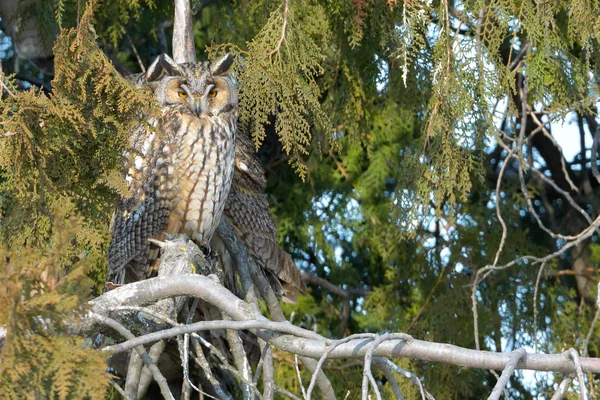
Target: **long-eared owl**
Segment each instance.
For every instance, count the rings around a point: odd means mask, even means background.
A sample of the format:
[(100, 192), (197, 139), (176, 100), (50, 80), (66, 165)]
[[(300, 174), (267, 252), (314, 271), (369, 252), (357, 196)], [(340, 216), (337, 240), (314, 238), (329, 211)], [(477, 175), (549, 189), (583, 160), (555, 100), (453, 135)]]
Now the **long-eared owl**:
[[(249, 139), (244, 133), (236, 132), (237, 108), (237, 91), (234, 83), (227, 73), (234, 59), (228, 55), (213, 63), (178, 64), (166, 55), (160, 55), (147, 71), (127, 78), (139, 88), (150, 87), (162, 111), (162, 116), (150, 119), (133, 130), (130, 139), (130, 148), (126, 154), (126, 176), (130, 189), (130, 195), (119, 199), (113, 222), (111, 243), (109, 250), (109, 282), (120, 283), (148, 278), (151, 271), (150, 264), (157, 255), (157, 249), (152, 250), (148, 238), (160, 238), (161, 233), (185, 233), (200, 244), (208, 244), (223, 214), (225, 215), (258, 264), (266, 271), (274, 288), (288, 301), (295, 301), (299, 293), (304, 293), (306, 289), (296, 266), (289, 256), (277, 243), (276, 226), (264, 193), (266, 182), (264, 171)], [(232, 273), (231, 259), (216, 234), (210, 245), (223, 256), (224, 267)]]
[(152, 117), (132, 130), (124, 169), (129, 187), (129, 195), (119, 198), (111, 229), (112, 234), (108, 257), (109, 265), (108, 282), (121, 283), (148, 278), (151, 271), (150, 264), (158, 251), (151, 250), (149, 239), (158, 238), (164, 233), (184, 233), (200, 244), (208, 245), (221, 218), (233, 179), (235, 152), (235, 135), (237, 122), (238, 98), (236, 84), (228, 73), (234, 59), (229, 54), (214, 62), (206, 62), (177, 64), (168, 56), (160, 55), (145, 73), (127, 78), (138, 87), (149, 87), (162, 111), (161, 115)]

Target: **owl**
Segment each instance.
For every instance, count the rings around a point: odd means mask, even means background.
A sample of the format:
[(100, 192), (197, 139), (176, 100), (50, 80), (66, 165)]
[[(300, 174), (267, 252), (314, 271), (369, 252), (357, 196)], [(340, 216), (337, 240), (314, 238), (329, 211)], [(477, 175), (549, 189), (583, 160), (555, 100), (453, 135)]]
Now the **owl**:
[(124, 169), (129, 192), (118, 200), (111, 228), (112, 235), (108, 255), (109, 271), (108, 282), (122, 283), (144, 279), (150, 276), (152, 260), (156, 258), (158, 250), (150, 246), (149, 238), (162, 239), (162, 234), (186, 234), (198, 244), (207, 246), (222, 216), (234, 175), (235, 145), (235, 133), (237, 128), (238, 98), (236, 85), (228, 72), (234, 60), (229, 54), (214, 62), (184, 63), (179, 65), (166, 55), (160, 55), (145, 72), (128, 78), (139, 88), (150, 87), (161, 111), (160, 115), (152, 116), (131, 131)]
[[(246, 134), (239, 129), (236, 135), (235, 162), (235, 170), (232, 187), (225, 205), (224, 214), (233, 227), (238, 237), (245, 243), (254, 259), (267, 274), (273, 288), (286, 302), (296, 302), (298, 294), (307, 292), (299, 271), (290, 257), (277, 243), (277, 232), (274, 219), (264, 193), (266, 185), (265, 173), (255, 152), (253, 144)], [(223, 248), (217, 244), (214, 248)]]

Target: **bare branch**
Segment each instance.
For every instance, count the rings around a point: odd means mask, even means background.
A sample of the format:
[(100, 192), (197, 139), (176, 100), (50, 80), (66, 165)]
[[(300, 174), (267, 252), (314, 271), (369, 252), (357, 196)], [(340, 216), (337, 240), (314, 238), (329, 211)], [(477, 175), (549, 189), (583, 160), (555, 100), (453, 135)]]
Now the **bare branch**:
[(301, 399), (288, 391), (284, 389), (277, 387), (275, 387), (275, 391), (280, 394), (284, 395), (293, 400), (301, 400)]
[(558, 388), (557, 390), (552, 397), (551, 400), (562, 400), (566, 394), (569, 387), (573, 379), (573, 376), (568, 376), (560, 383)]
[(306, 400), (311, 398), (307, 396), (307, 393), (302, 381), (301, 375), (298, 362), (298, 357), (296, 354), (294, 357), (294, 363), (298, 381), (298, 385), (300, 386), (303, 396)]
[(263, 397), (267, 400), (273, 400), (275, 393), (275, 376), (273, 363), (272, 350), (270, 344), (260, 340), (259, 343), (266, 349), (261, 359), (263, 367), (263, 382), (264, 390)]
[[(243, 398), (246, 400), (252, 400), (253, 396), (253, 392), (251, 383), (252, 381), (252, 371), (245, 352), (242, 340), (237, 332), (233, 330), (227, 330), (226, 335), (235, 364), (242, 377), (242, 386)], [(227, 317), (225, 314), (223, 317)], [(260, 395), (259, 398), (263, 398)]]
[(334, 350), (339, 346), (352, 340), (361, 339), (373, 340), (377, 336), (374, 334), (364, 333), (366, 334), (358, 334), (349, 336), (343, 339), (338, 340), (332, 343), (323, 354), (320, 358), (316, 366), (309, 385), (307, 393), (307, 397), (310, 398), (316, 382), (317, 378), (317, 374), (323, 367), (323, 365), (330, 353)]
[(301, 274), (302, 279), (309, 283), (311, 283), (320, 286), (329, 291), (343, 298), (361, 297), (365, 297), (370, 295), (370, 291), (357, 288), (345, 289), (333, 284), (327, 280), (316, 276), (305, 273)]
[[(250, 301), (256, 313), (260, 316), (260, 312), (254, 291), (257, 287), (261, 296), (265, 301), (269, 310), (271, 317), (276, 321), (282, 322), (286, 321), (283, 312), (280, 307), (279, 302), (274, 292), (263, 273), (251, 257), (247, 248), (236, 236), (230, 224), (223, 218), (217, 229), (217, 233), (234, 260), (235, 265), (246, 294), (246, 301)], [(317, 382), (325, 399), (335, 399), (335, 394), (332, 386), (322, 370), (317, 370)], [(316, 363), (314, 360), (304, 357), (300, 357), (303, 363), (310, 371), (314, 370)]]
[(189, 0), (175, 0), (175, 8), (173, 28), (173, 55), (174, 59), (177, 63), (196, 62), (196, 55), (194, 43), (192, 14)]
[(141, 71), (145, 73), (146, 71), (146, 69), (141, 58), (138, 53), (137, 49), (132, 40), (131, 38), (127, 33), (127, 38), (131, 46), (139, 66), (140, 66)]
[(597, 160), (598, 150), (598, 144), (600, 141), (600, 124), (596, 129), (593, 139), (593, 143), (591, 155), (591, 166), (593, 175), (600, 184), (600, 173), (598, 170)]
[[(152, 374), (145, 365), (140, 378), (137, 394), (137, 399), (145, 398), (144, 397), (152, 380)], [(165, 341), (159, 341), (150, 347), (148, 354), (155, 364), (157, 364), (164, 350), (166, 345)]]
[(368, 383), (370, 382), (374, 389), (378, 400), (382, 399), (380, 393), (370, 368), (373, 356), (373, 353), (378, 346), (385, 341), (392, 340), (399, 340), (409, 344), (412, 339), (412, 337), (408, 335), (399, 333), (401, 334), (386, 334), (377, 337), (369, 347), (365, 355), (362, 386), (362, 398), (367, 400), (368, 394)]
[(206, 377), (213, 387), (220, 399), (232, 400), (231, 396), (224, 392), (219, 381), (213, 375), (211, 367), (206, 358), (199, 344), (199, 342), (196, 338), (192, 336), (192, 343), (194, 347), (196, 357), (194, 358), (196, 362), (204, 372)]
[(546, 263), (544, 261), (541, 265), (538, 271), (534, 291), (533, 308), (534, 324), (533, 322), (534, 334), (534, 351), (537, 351), (537, 315), (538, 317), (537, 309), (537, 305), (538, 291), (542, 273), (545, 267)]
[(435, 400), (433, 396), (428, 392), (424, 388), (421, 382), (418, 377), (413, 374), (402, 369), (390, 360), (385, 358), (379, 357), (374, 357), (373, 360), (374, 363), (384, 364), (389, 367), (394, 371), (400, 374), (411, 381), (412, 384), (418, 388), (421, 394), (422, 400), (428, 399), (429, 400)]
[(127, 394), (125, 392), (114, 380), (110, 379), (110, 382), (112, 386), (122, 397), (126, 399), (127, 398)]
[(335, 400), (336, 396), (331, 383), (325, 374), (322, 370), (320, 371), (316, 369), (317, 361), (312, 357), (306, 356), (304, 357), (300, 357), (303, 363), (310, 373), (317, 376), (317, 385), (319, 388), (324, 400)]
[(591, 324), (587, 335), (582, 345), (582, 353), (581, 353), (584, 357), (588, 355), (588, 346), (597, 323), (600, 316), (600, 284), (599, 282), (597, 292), (596, 307), (597, 309), (594, 318)]
[[(208, 276), (180, 274), (167, 277), (158, 277), (125, 285), (104, 294), (90, 303), (93, 311), (98, 313), (121, 302), (126, 305), (147, 304), (168, 296), (186, 296), (199, 297), (223, 310), (238, 321), (203, 321), (204, 326), (198, 325), (204, 329), (255, 329), (256, 335), (267, 341), (280, 350), (316, 359), (323, 355), (331, 341), (312, 331), (300, 328), (286, 322), (272, 322), (261, 316), (254, 315), (251, 307)], [(409, 344), (401, 340), (389, 340), (378, 346), (373, 352), (374, 356), (424, 359), (434, 362), (443, 362), (464, 367), (503, 370), (511, 356), (507, 354), (473, 350), (451, 345), (435, 343), (413, 339)], [(544, 371), (553, 371), (566, 374), (576, 372), (573, 363), (562, 355), (528, 354), (518, 363), (517, 368)], [(337, 347), (328, 357), (334, 359), (358, 359), (364, 357), (367, 350), (364, 345), (364, 340), (359, 339), (350, 341)], [(583, 372), (600, 373), (600, 359), (592, 358), (581, 358), (581, 367)], [(155, 341), (169, 337), (169, 335), (160, 336), (163, 331), (146, 335), (135, 339), (143, 343)], [(187, 329), (196, 329), (185, 326), (174, 328), (170, 333), (171, 337), (185, 333)], [(277, 330), (297, 336), (281, 335)], [(149, 335), (159, 335), (149, 340)], [(90, 329), (89, 323), (85, 328)]]
[(583, 372), (581, 365), (581, 361), (578, 353), (575, 349), (571, 348), (571, 349), (567, 350), (566, 354), (571, 358), (575, 367), (576, 373), (577, 379), (578, 377), (580, 396), (581, 400), (588, 400), (587, 393)]
[(381, 371), (390, 385), (394, 394), (395, 398), (399, 400), (403, 400), (405, 399), (398, 383), (394, 375), (391, 370), (383, 360), (379, 358), (374, 358), (372, 363), (378, 367)]
[(132, 352), (130, 356), (129, 361), (125, 386), (126, 398), (132, 400), (137, 398), (138, 389), (140, 386), (140, 381), (144, 364), (140, 356), (137, 352)]
[(499, 400), (502, 393), (505, 389), (511, 376), (515, 369), (519, 360), (523, 358), (527, 354), (525, 350), (521, 348), (510, 353), (511, 357), (509, 361), (506, 365), (499, 380), (498, 380), (489, 397), (488, 396), (488, 400)]
[[(155, 380), (159, 386), (162, 394), (165, 399), (174, 400), (173, 396), (169, 389), (167, 381), (141, 345), (135, 348), (135, 349), (146, 365), (151, 372)], [(133, 339), (134, 335), (128, 330), (116, 321), (98, 314), (90, 313), (89, 316), (98, 322), (103, 324), (113, 329), (123, 336), (128, 339)]]

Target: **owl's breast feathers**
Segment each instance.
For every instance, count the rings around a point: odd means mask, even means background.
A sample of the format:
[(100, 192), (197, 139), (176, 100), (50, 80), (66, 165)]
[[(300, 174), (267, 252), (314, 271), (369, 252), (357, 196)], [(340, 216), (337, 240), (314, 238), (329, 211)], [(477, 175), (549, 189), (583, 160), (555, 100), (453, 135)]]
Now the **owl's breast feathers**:
[(235, 121), (225, 121), (209, 118), (195, 118), (173, 109), (164, 112), (162, 117), (156, 120), (152, 119), (135, 128), (130, 139), (130, 149), (126, 154), (126, 176), (130, 189), (130, 194), (119, 199), (113, 222), (111, 244), (109, 250), (109, 279), (121, 283), (126, 281), (143, 279), (149, 277), (151, 261), (157, 256), (157, 250), (151, 251), (148, 239), (159, 238), (162, 233), (185, 233), (200, 243), (208, 243), (220, 220), (233, 177), (235, 153)]

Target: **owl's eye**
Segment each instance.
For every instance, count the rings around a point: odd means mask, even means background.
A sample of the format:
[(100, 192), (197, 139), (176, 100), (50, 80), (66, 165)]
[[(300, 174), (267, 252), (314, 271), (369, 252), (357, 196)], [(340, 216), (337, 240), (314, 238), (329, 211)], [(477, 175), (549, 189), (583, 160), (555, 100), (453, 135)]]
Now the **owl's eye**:
[(216, 89), (212, 89), (208, 94), (208, 97), (211, 98), (215, 98), (217, 95), (218, 91)]
[(178, 92), (178, 97), (183, 99), (187, 98), (188, 94), (185, 91), (181, 90), (179, 91)]

